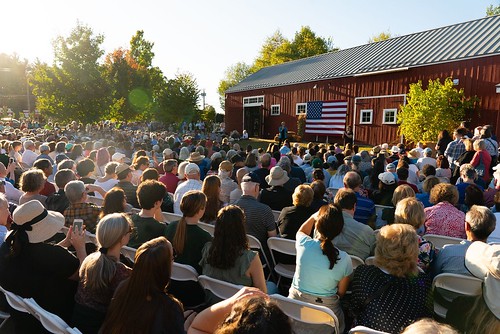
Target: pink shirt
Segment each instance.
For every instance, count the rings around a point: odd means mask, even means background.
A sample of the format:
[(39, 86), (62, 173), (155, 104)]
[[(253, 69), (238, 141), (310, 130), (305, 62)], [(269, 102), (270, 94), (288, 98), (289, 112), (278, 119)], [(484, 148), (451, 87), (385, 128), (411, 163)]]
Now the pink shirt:
[(451, 204), (447, 202), (441, 202), (431, 207), (425, 208), (426, 219), (425, 224), (426, 230), (425, 234), (433, 234), (466, 239), (465, 228), (465, 213), (456, 208)]

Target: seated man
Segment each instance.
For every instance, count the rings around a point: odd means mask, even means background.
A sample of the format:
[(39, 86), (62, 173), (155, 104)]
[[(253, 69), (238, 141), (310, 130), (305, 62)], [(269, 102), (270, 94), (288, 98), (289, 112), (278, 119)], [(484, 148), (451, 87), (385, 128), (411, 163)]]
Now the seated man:
[(134, 226), (134, 231), (131, 236), (128, 245), (130, 247), (137, 248), (146, 242), (157, 237), (164, 236), (166, 231), (166, 224), (160, 221), (162, 218), (161, 206), (164, 198), (167, 192), (165, 187), (161, 182), (154, 180), (147, 180), (139, 185), (137, 192), (137, 199), (142, 209), (138, 214), (134, 214), (131, 218)]
[(139, 208), (139, 204), (137, 200), (137, 186), (133, 185), (131, 181), (133, 176), (132, 170), (128, 164), (122, 163), (117, 166), (115, 170), (117, 177), (119, 181), (116, 186), (117, 187), (122, 189), (125, 193), (126, 197), (126, 201), (135, 208)]
[(446, 245), (439, 251), (435, 260), (431, 265), (431, 273), (432, 277), (442, 273), (451, 273), (471, 276), (471, 274), (465, 266), (465, 255), (470, 245), (474, 242), (486, 242), (489, 236), (496, 227), (496, 216), (486, 207), (474, 205), (465, 216), (465, 228), (467, 239), (458, 244)]
[(39, 159), (34, 163), (33, 167), (42, 170), (46, 178), (47, 178), (45, 182), (44, 187), (40, 193), (42, 195), (47, 196), (51, 195), (56, 192), (56, 188), (55, 188), (54, 184), (49, 181), (48, 180), (49, 176), (52, 175), (53, 171), (53, 167), (49, 160), (47, 159)]
[(73, 170), (69, 169), (59, 169), (55, 175), (55, 182), (59, 190), (51, 195), (47, 197), (46, 202), (47, 209), (50, 210), (59, 212), (62, 214), (69, 207), (70, 203), (66, 195), (64, 190), (67, 183), (77, 179), (76, 175)]
[(74, 219), (82, 219), (87, 230), (91, 233), (95, 233), (96, 226), (98, 222), (101, 209), (93, 203), (87, 203), (87, 194), (86, 185), (81, 181), (75, 180), (67, 183), (64, 189), (66, 196), (70, 203), (68, 208), (64, 210), (65, 224), (67, 227), (73, 224)]

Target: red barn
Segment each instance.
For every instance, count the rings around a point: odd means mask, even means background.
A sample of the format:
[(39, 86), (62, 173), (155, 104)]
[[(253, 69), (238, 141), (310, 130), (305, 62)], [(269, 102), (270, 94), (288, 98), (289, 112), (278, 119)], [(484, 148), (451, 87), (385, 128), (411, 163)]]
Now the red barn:
[[(250, 137), (273, 138), (283, 120), (290, 131), (297, 131), (297, 115), (307, 114), (308, 102), (317, 101), (348, 101), (344, 124), (353, 126), (356, 142), (370, 144), (395, 141), (399, 139), (396, 121), (398, 108), (405, 103), (410, 84), (420, 80), (425, 84), (431, 79), (452, 77), (457, 89), (463, 88), (466, 96), (477, 95), (480, 99), (480, 118), (472, 119), (472, 125), (491, 124), (495, 126), (495, 134), (500, 134), (500, 17), (499, 15), (403, 36), (264, 68), (246, 78), (237, 85), (226, 91), (225, 102), (226, 130), (248, 130)], [(310, 134), (305, 138), (312, 140), (316, 136)], [(325, 141), (325, 136), (320, 136), (319, 140)]]

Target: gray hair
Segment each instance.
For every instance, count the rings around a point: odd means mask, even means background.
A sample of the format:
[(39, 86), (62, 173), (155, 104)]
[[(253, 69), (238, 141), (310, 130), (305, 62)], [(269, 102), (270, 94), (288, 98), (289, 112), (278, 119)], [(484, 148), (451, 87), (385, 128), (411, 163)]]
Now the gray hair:
[(70, 203), (76, 203), (82, 199), (83, 195), (85, 192), (85, 185), (82, 181), (76, 180), (74, 180), (67, 183), (64, 189), (66, 195)]
[(471, 230), (475, 237), (481, 240), (486, 240), (496, 227), (496, 218), (490, 209), (484, 206), (473, 205), (470, 210), (466, 213), (465, 222), (469, 225)]

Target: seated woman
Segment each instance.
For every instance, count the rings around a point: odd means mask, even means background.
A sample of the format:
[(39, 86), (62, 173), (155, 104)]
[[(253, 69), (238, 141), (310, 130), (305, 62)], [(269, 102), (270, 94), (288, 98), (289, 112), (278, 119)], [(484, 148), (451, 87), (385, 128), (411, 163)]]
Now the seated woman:
[(429, 200), (430, 196), (430, 192), (433, 187), (440, 182), (439, 178), (438, 178), (434, 176), (428, 176), (424, 181), (422, 187), (422, 192), (420, 193), (415, 194), (415, 197), (423, 204), (425, 208), (432, 206), (432, 205)]
[(382, 220), (386, 221), (388, 225), (389, 224), (393, 224), (395, 219), (394, 215), (395, 213), (395, 209), (398, 203), (403, 199), (411, 197), (415, 197), (415, 193), (413, 189), (409, 186), (404, 184), (398, 186), (395, 190), (393, 194), (392, 201), (393, 208), (384, 208), (382, 211)]
[[(346, 252), (339, 250), (333, 245), (332, 240), (343, 231), (344, 222), (341, 208), (334, 205), (328, 205), (320, 208), (319, 212), (307, 220), (300, 228), (296, 236), (297, 264), (289, 294), (289, 298), (295, 299), (330, 308), (336, 315), (339, 321), (340, 334), (344, 332), (344, 315), (340, 303), (340, 299), (345, 293), (349, 284), (352, 271), (352, 261)], [(309, 236), (314, 226), (317, 234), (314, 239)], [(324, 328), (330, 330), (332, 328)]]
[[(94, 183), (94, 184), (99, 186), (106, 192), (113, 188), (119, 182), (116, 175), (115, 170), (119, 163), (115, 162), (109, 162), (103, 168), (105, 172), (105, 175), (101, 177), (98, 177)], [(97, 192), (96, 191), (95, 196), (102, 199), (102, 195)]]
[(390, 333), (399, 333), (407, 326), (416, 320), (425, 317), (432, 317), (431, 281), (428, 275), (418, 270), (417, 262), (418, 250), (418, 238), (413, 227), (405, 224), (395, 224), (382, 227), (377, 237), (375, 253), (375, 265), (361, 265), (356, 268), (352, 281), (351, 309), (356, 316), (355, 324)]
[(99, 333), (156, 333), (175, 334), (184, 332), (184, 321), (182, 304), (165, 292), (170, 281), (174, 253), (171, 243), (163, 237), (158, 237), (141, 245), (136, 251), (134, 269), (131, 276), (119, 286), (115, 293), (107, 312), (105, 320)]
[(242, 210), (238, 206), (230, 205), (220, 210), (215, 226), (214, 237), (212, 241), (205, 244), (201, 261), (200, 262), (204, 275), (229, 282), (234, 284), (257, 287), (262, 291), (267, 293), (267, 288), (261, 261), (257, 252), (252, 251), (249, 247), (245, 229), (245, 216)]
[[(407, 224), (413, 226), (416, 232), (422, 227), (425, 221), (425, 214), (423, 206), (417, 199), (409, 197), (402, 200), (396, 206), (394, 223), (399, 224)], [(434, 259), (436, 252), (435, 248), (431, 242), (426, 240), (419, 235), (418, 238), (419, 247), (418, 264), (419, 267), (426, 272), (428, 272), (431, 263)]]
[(278, 226), (281, 236), (288, 239), (295, 240), (296, 234), (299, 228), (314, 212), (310, 207), (315, 193), (309, 185), (299, 185), (292, 194), (293, 206), (283, 208), (278, 219)]
[(432, 207), (425, 208), (426, 219), (425, 224), (426, 230), (425, 234), (434, 234), (466, 239), (464, 221), (465, 223), (465, 214), (455, 207), (458, 201), (458, 193), (457, 189), (454, 185), (442, 183), (439, 183), (432, 188), (430, 195), (430, 202), (434, 204)]
[(125, 212), (127, 204), (126, 199), (125, 192), (121, 188), (115, 187), (108, 191), (104, 197), (100, 218), (102, 218), (108, 214)]
[(119, 284), (130, 276), (132, 270), (128, 267), (119, 261), (121, 248), (128, 243), (132, 229), (131, 223), (129, 219), (126, 215), (117, 213), (107, 215), (99, 221), (96, 231), (97, 242), (100, 247), (98, 251), (87, 256), (83, 262), (80, 269), (80, 280), (75, 298), (75, 307), (73, 314), (72, 323), (83, 333), (97, 333), (104, 319), (112, 297)]
[(220, 200), (221, 188), (221, 182), (219, 177), (215, 175), (211, 175), (206, 177), (203, 182), (202, 188), (202, 192), (206, 195), (207, 201), (204, 214), (200, 220), (205, 223), (214, 224), (217, 217), (217, 213), (222, 207), (224, 203)]
[(202, 250), (207, 242), (212, 240), (211, 235), (197, 225), (204, 213), (207, 199), (204, 193), (200, 191), (193, 190), (185, 193), (181, 200), (180, 208), (183, 216), (179, 221), (173, 222), (168, 225), (165, 233), (167, 238), (171, 241), (176, 253), (175, 261), (178, 263), (189, 265), (195, 268), (201, 274), (202, 271), (199, 263), (202, 257)]
[(42, 170), (36, 169), (32, 169), (25, 172), (21, 175), (20, 184), (20, 188), (24, 193), (19, 199), (19, 204), (23, 204), (29, 201), (34, 200), (38, 200), (46, 208), (46, 201), (47, 197), (43, 195), (40, 195), (40, 193), (43, 189), (45, 185), (46, 179), (44, 174)]
[(448, 160), (445, 156), (441, 155), (437, 157), (436, 162), (436, 177), (441, 178), (439, 179), (443, 182), (450, 182), (450, 181), (452, 174)]
[[(5, 241), (0, 248), (0, 285), (5, 289), (26, 298), (34, 298), (41, 307), (50, 312), (58, 315), (66, 321), (70, 320), (74, 304), (74, 295), (76, 291), (80, 261), (84, 260), (86, 256), (85, 243), (85, 229), (73, 231), (71, 226), (66, 237), (58, 246), (43, 242), (54, 236), (63, 227), (65, 219), (60, 213), (46, 210), (39, 201), (33, 200), (17, 207), (13, 214), (13, 222), (9, 233)], [(12, 311), (11, 318), (14, 322), (15, 333), (44, 333), (43, 328), (39, 321), (27, 313)], [(72, 245), (75, 249), (78, 259), (65, 248)]]

